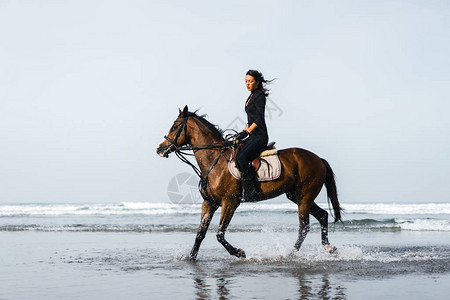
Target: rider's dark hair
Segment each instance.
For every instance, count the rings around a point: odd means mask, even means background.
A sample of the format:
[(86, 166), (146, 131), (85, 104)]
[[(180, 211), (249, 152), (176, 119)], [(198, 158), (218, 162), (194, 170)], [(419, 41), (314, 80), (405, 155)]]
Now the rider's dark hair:
[(255, 78), (255, 81), (258, 82), (258, 86), (257, 89), (260, 89), (267, 97), (269, 94), (269, 89), (267, 89), (266, 84), (270, 84), (274, 79), (270, 80), (265, 80), (263, 74), (260, 72), (256, 70), (251, 70), (247, 71), (246, 75), (249, 75)]

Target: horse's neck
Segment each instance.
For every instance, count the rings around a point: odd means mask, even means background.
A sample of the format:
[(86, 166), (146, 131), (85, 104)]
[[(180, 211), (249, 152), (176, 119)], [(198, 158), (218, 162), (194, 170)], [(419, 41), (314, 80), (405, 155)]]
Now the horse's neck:
[[(207, 172), (216, 159), (220, 156), (222, 149), (210, 149), (206, 150), (199, 150), (195, 152), (195, 157), (198, 165), (203, 174)], [(195, 147), (211, 145), (215, 143), (219, 143), (224, 141), (217, 138), (211, 133), (206, 128), (202, 127), (201, 128), (197, 127), (195, 131), (190, 131), (198, 133), (195, 135), (190, 137), (190, 142), (191, 146)], [(220, 165), (222, 159), (219, 160), (216, 166)]]

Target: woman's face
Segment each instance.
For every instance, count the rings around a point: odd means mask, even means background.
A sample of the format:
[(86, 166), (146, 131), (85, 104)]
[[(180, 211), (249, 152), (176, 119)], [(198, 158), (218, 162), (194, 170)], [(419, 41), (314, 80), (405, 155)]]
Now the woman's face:
[(248, 91), (252, 91), (256, 89), (258, 86), (259, 82), (256, 81), (254, 77), (250, 75), (246, 75), (245, 79), (245, 83), (248, 90)]

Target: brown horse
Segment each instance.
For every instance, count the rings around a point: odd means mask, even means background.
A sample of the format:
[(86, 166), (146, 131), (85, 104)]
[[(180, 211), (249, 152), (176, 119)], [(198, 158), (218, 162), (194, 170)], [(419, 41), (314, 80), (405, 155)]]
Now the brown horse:
[[(225, 232), (235, 212), (241, 202), (242, 191), (240, 181), (235, 179), (228, 170), (227, 163), (232, 151), (228, 141), (223, 137), (223, 133), (201, 116), (189, 111), (186, 105), (184, 110), (179, 112), (178, 116), (165, 139), (157, 148), (157, 153), (161, 156), (168, 157), (168, 154), (175, 151), (179, 153), (180, 149), (187, 149), (194, 150), (195, 157), (200, 170), (201, 181), (205, 183), (201, 191), (204, 199), (202, 206), (201, 221), (190, 257), (195, 260), (212, 218), (218, 207), (222, 207), (219, 227), (217, 234), (217, 238), (230, 254), (239, 257), (245, 257), (245, 252), (230, 245), (225, 239)], [(299, 227), (298, 239), (295, 244), (295, 249), (299, 250), (310, 228), (309, 214), (318, 220), (321, 226), (322, 246), (331, 253), (337, 249), (328, 242), (328, 213), (313, 202), (325, 183), (328, 198), (332, 205), (334, 212), (335, 222), (341, 220), (341, 208), (338, 200), (333, 171), (327, 161), (306, 150), (298, 148), (289, 148), (277, 151), (282, 165), (281, 176), (276, 180), (258, 183), (261, 192), (260, 200), (270, 199), (282, 194), (286, 194), (287, 198), (298, 205)]]

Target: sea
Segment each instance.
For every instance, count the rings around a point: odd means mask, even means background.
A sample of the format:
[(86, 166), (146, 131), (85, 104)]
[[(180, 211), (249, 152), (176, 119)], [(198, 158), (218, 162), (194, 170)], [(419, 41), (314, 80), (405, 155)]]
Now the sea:
[[(285, 200), (277, 199), (253, 204), (242, 204), (235, 213), (226, 235), (227, 242), (246, 251), (247, 258), (237, 258), (229, 255), (216, 238), (220, 214), (220, 208), (215, 214), (196, 261), (190, 261), (189, 255), (200, 220), (201, 203), (184, 204), (131, 202), (94, 204), (0, 204), (0, 299), (292, 299), (450, 299), (450, 203), (343, 203), (343, 222), (334, 223), (330, 213), (329, 240), (338, 250), (331, 255), (321, 247), (320, 226), (311, 216), (311, 230), (299, 251), (292, 250), (298, 234), (297, 206)], [(317, 203), (328, 211), (328, 203)]]

